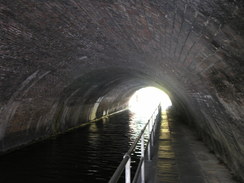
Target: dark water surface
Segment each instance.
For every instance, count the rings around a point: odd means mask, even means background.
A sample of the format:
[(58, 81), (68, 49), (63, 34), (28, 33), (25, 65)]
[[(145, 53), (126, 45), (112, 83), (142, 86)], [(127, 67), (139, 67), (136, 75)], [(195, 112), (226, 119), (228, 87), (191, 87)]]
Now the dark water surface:
[[(1, 156), (0, 157), (0, 183), (9, 182), (41, 182), (45, 183), (48, 182), (107, 182), (114, 172), (121, 160), (123, 156), (128, 149), (130, 145), (143, 127), (145, 122), (138, 122), (134, 115), (128, 111), (126, 111), (121, 113), (88, 125), (52, 139), (46, 140), (14, 152)], [(138, 152), (136, 152), (134, 156), (136, 156), (138, 162)]]

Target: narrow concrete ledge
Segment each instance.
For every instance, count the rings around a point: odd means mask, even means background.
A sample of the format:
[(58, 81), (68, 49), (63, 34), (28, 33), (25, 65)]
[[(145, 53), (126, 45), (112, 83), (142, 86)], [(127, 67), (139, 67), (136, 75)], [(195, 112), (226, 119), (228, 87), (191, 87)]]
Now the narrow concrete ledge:
[(202, 141), (199, 141), (192, 131), (187, 126), (176, 119), (173, 115), (169, 113), (165, 114), (161, 117), (163, 118), (161, 124), (159, 132), (157, 144), (156, 143), (157, 150), (152, 162), (147, 162), (146, 167), (147, 174), (150, 178), (148, 180), (149, 182), (166, 183), (232, 183), (236, 183), (231, 174), (224, 164), (221, 163), (208, 149), (203, 143)]

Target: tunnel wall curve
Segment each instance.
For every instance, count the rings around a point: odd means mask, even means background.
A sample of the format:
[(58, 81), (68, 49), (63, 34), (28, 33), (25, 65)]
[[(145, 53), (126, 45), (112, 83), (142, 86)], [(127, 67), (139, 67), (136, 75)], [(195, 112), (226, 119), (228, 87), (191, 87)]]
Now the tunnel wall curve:
[[(23, 90), (19, 90), (2, 109), (1, 114), (2, 125), (1, 128), (1, 146), (0, 151), (4, 152), (26, 144), (58, 134), (87, 123), (99, 119), (104, 116), (110, 115), (127, 108), (129, 97), (138, 89), (148, 85), (155, 83), (144, 77), (142, 73), (139, 73), (134, 70), (119, 68), (108, 68), (106, 69), (99, 69), (81, 75), (65, 87), (64, 86), (56, 85), (42, 86), (44, 77), (39, 77), (37, 72), (26, 78), (23, 82)], [(45, 75), (47, 81), (53, 75), (49, 73)]]

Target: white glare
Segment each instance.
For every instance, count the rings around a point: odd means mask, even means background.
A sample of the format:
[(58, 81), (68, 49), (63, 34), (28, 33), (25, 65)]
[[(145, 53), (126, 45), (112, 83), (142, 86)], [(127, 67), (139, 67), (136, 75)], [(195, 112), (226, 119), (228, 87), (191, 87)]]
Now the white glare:
[(156, 88), (152, 87), (145, 87), (147, 88), (143, 88), (135, 92), (129, 101), (129, 110), (144, 118), (147, 117), (149, 117), (156, 108), (158, 104), (161, 104), (162, 110), (163, 111), (165, 110), (172, 105), (171, 101), (168, 95), (164, 92)]

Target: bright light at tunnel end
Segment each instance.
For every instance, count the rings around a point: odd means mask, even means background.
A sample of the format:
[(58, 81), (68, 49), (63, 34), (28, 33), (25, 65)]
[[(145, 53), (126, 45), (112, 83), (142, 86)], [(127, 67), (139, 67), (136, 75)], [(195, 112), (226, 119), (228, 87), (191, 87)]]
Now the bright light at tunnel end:
[(171, 101), (169, 97), (166, 93), (159, 89), (154, 87), (145, 87), (147, 88), (143, 88), (135, 92), (132, 96), (129, 101), (129, 110), (134, 113), (136, 113), (140, 115), (147, 116), (151, 114), (158, 104), (161, 104), (162, 110), (163, 111), (164, 111), (172, 105)]

